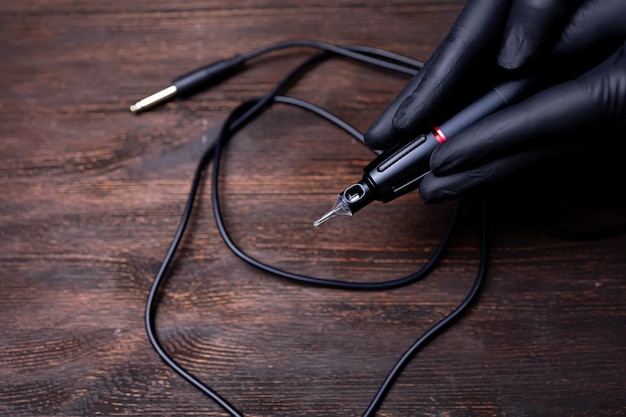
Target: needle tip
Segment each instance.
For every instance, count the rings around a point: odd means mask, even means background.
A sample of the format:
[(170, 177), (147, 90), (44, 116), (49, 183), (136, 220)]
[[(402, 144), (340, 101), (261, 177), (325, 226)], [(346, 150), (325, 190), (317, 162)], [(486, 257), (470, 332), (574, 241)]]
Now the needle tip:
[(313, 224), (314, 227), (317, 227), (329, 219), (330, 219), (331, 215), (330, 215), (327, 213), (320, 218), (314, 221)]
[(340, 215), (352, 216), (352, 213), (349, 207), (343, 199), (340, 193), (332, 208), (320, 218), (313, 222), (313, 226), (317, 227), (331, 218)]

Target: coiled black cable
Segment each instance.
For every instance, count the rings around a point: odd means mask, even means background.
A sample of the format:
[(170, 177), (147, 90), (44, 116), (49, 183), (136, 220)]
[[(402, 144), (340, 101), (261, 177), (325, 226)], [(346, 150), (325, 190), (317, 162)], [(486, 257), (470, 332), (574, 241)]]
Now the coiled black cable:
[[(295, 69), (263, 97), (244, 103), (235, 109), (224, 123), (216, 141), (202, 155), (196, 169), (187, 201), (176, 232), (155, 277), (148, 294), (145, 313), (146, 330), (150, 342), (163, 361), (182, 377), (213, 400), (233, 417), (243, 417), (242, 413), (216, 392), (186, 370), (167, 353), (158, 339), (154, 321), (156, 313), (156, 297), (187, 226), (205, 169), (212, 161), (214, 165), (212, 177), (212, 194), (214, 213), (219, 231), (228, 247), (243, 260), (267, 272), (302, 283), (327, 287), (356, 290), (379, 290), (395, 288), (412, 283), (426, 276), (441, 258), (456, 224), (462, 207), (460, 203), (440, 243), (430, 259), (419, 271), (401, 279), (376, 283), (362, 283), (330, 280), (294, 274), (265, 264), (246, 254), (232, 241), (222, 221), (217, 183), (221, 156), (228, 141), (240, 129), (252, 120), (272, 102), (291, 104), (308, 110), (330, 121), (362, 141), (362, 135), (343, 120), (310, 103), (279, 95), (291, 82), (318, 63), (334, 54), (338, 54), (381, 67), (379, 62), (396, 61), (390, 65), (381, 65), (385, 68), (399, 71), (395, 66), (404, 68), (401, 72), (411, 74), (418, 70), (422, 63), (395, 54), (373, 48), (359, 46), (341, 47), (309, 41), (291, 41), (258, 50), (244, 56), (249, 59), (277, 49), (306, 46), (318, 47), (326, 51), (311, 58)], [(487, 262), (487, 237), (485, 208), (486, 204), (483, 199), (480, 266), (474, 285), (465, 300), (453, 311), (414, 342), (397, 362), (379, 389), (362, 417), (373, 416), (397, 377), (409, 361), (413, 358), (420, 348), (461, 315), (475, 298), (484, 279)]]
[(331, 53), (335, 55), (349, 58), (361, 62), (370, 64), (375, 66), (410, 75), (414, 75), (417, 69), (421, 68), (423, 63), (408, 57), (388, 51), (372, 47), (359, 45), (353, 46), (338, 46), (319, 41), (311, 40), (291, 40), (260, 48), (242, 55), (241, 58), (245, 61), (279, 50), (300, 47), (313, 48)]

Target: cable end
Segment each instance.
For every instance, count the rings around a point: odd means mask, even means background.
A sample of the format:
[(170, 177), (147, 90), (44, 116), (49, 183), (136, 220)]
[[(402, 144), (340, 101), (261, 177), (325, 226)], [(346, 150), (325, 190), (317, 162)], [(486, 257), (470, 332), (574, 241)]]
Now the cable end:
[(136, 114), (149, 109), (159, 104), (172, 99), (177, 95), (177, 86), (172, 85), (160, 91), (145, 98), (130, 106), (129, 109), (131, 112)]

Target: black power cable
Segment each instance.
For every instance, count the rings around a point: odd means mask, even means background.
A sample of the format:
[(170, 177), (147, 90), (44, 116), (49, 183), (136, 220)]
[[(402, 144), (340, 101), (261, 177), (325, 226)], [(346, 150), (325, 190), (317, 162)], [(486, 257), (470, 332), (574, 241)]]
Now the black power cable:
[[(149, 340), (160, 357), (183, 378), (207, 395), (233, 417), (243, 417), (242, 413), (216, 392), (186, 370), (167, 353), (159, 341), (155, 327), (156, 297), (180, 242), (192, 213), (195, 198), (199, 190), (204, 171), (212, 161), (214, 165), (212, 177), (212, 194), (214, 213), (219, 231), (228, 247), (243, 260), (265, 271), (283, 278), (302, 283), (334, 288), (357, 290), (379, 290), (395, 288), (412, 283), (426, 276), (441, 258), (456, 224), (463, 204), (460, 203), (440, 243), (432, 256), (420, 270), (403, 278), (385, 282), (365, 283), (329, 280), (290, 273), (260, 262), (243, 252), (231, 239), (222, 221), (217, 183), (221, 155), (229, 139), (240, 129), (248, 123), (272, 102), (294, 105), (314, 113), (337, 125), (362, 142), (362, 135), (345, 121), (310, 103), (297, 99), (279, 95), (291, 82), (318, 63), (334, 54), (338, 54), (377, 66), (410, 74), (421, 68), (421, 63), (399, 55), (373, 48), (360, 46), (339, 47), (311, 41), (292, 41), (261, 49), (243, 56), (247, 60), (278, 49), (306, 46), (317, 47), (327, 51), (308, 60), (287, 75), (276, 87), (263, 97), (244, 103), (235, 109), (224, 123), (216, 141), (202, 155), (196, 169), (187, 201), (178, 227), (166, 254), (156, 274), (147, 298), (145, 314), (145, 323)], [(362, 417), (373, 416), (401, 371), (423, 346), (461, 315), (475, 298), (485, 277), (487, 261), (486, 203), (483, 198), (482, 208), (481, 247), (480, 264), (476, 279), (471, 290), (463, 302), (448, 315), (433, 326), (413, 343), (401, 357), (387, 376)]]

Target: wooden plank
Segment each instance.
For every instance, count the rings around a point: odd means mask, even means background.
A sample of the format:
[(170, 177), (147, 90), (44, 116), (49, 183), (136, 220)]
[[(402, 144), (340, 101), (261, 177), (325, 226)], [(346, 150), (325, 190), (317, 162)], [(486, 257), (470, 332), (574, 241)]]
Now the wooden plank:
[[(25, 1), (0, 3), (0, 190), (0, 270), (2, 275), (0, 341), (0, 416), (159, 415), (225, 415), (218, 407), (168, 369), (151, 349), (144, 331), (143, 312), (148, 288), (179, 220), (195, 166), (230, 110), (240, 102), (262, 94), (311, 51), (282, 52), (257, 61), (245, 72), (207, 91), (136, 117), (126, 109), (134, 101), (167, 85), (173, 77), (211, 61), (287, 39), (320, 39), (339, 44), (370, 44), (426, 59), (446, 33), (464, 2), (319, 0), (222, 2), (214, 1)], [(222, 243), (212, 218), (209, 180), (205, 180), (194, 216), (162, 296), (156, 324), (167, 348), (182, 364), (250, 416), (354, 416), (363, 411), (394, 361), (412, 341), (463, 299), (475, 277), (478, 255), (478, 231), (473, 211), (467, 212), (443, 262), (426, 280), (394, 291), (357, 293), (290, 284), (244, 264)], [(430, 415), (616, 416), (625, 414), (625, 236), (591, 242), (564, 241), (547, 236), (522, 223), (520, 213), (535, 208), (571, 223), (574, 214), (560, 216), (558, 198), (534, 206), (518, 196), (498, 205), (493, 217), (491, 264), (485, 289), (477, 305), (458, 324), (433, 342), (407, 367), (378, 414), (382, 416)], [(339, 189), (357, 178), (372, 154), (337, 129), (302, 111), (279, 104), (238, 134), (228, 149), (220, 182), (225, 222), (241, 248), (265, 262), (295, 272), (336, 279), (372, 281), (401, 277), (417, 269), (432, 255), (455, 205), (424, 206), (415, 193), (388, 205), (374, 205), (355, 216), (312, 228), (311, 222), (328, 208)], [(324, 63), (295, 86), (291, 94), (322, 105), (365, 130), (408, 79), (341, 60)], [(622, 218), (624, 203), (609, 199), (603, 207), (585, 208), (585, 227)], [(575, 197), (565, 205), (575, 214), (579, 204)]]

